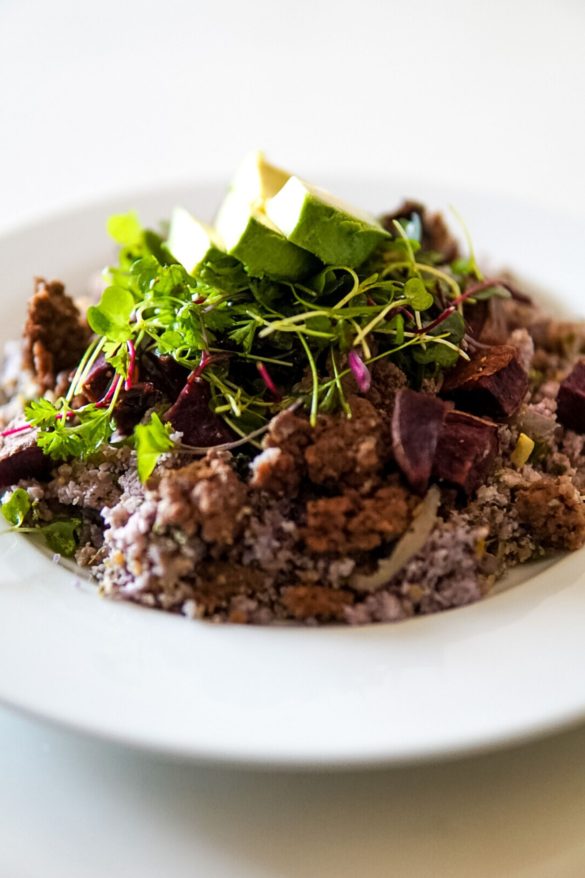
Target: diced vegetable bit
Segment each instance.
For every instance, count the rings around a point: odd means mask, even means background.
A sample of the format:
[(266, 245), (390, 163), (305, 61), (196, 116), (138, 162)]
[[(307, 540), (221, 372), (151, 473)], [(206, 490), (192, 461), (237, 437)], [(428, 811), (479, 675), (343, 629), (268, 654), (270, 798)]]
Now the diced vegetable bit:
[(32, 431), (28, 430), (8, 439), (0, 451), (0, 489), (8, 488), (22, 479), (40, 478), (41, 479), (47, 475), (50, 469), (50, 460), (43, 452), (37, 443), (37, 437)]
[(431, 474), (437, 446), (445, 417), (450, 405), (433, 394), (421, 393), (408, 388), (398, 390), (394, 405), (391, 424), (392, 445), (394, 456), (399, 467), (414, 490), (422, 494), (427, 488)]
[(291, 176), (288, 172), (268, 162), (263, 152), (257, 150), (248, 154), (244, 159), (235, 174), (230, 188), (239, 197), (254, 207), (263, 210), (267, 200), (274, 197)]
[(528, 436), (524, 433), (520, 433), (516, 446), (510, 458), (513, 465), (520, 469), (527, 463), (535, 447), (535, 442)]
[(570, 373), (561, 383), (559, 390), (557, 404), (557, 418), (562, 425), (578, 433), (585, 433), (585, 359), (580, 359)]
[(491, 469), (499, 447), (497, 425), (489, 420), (456, 411), (451, 411), (446, 414), (436, 450), (433, 469), (435, 477), (450, 483), (460, 488), (469, 495), (481, 484), (486, 475)]
[(319, 268), (318, 263), (312, 255), (287, 239), (263, 213), (249, 204), (236, 193), (231, 192), (226, 196), (216, 219), (216, 228), (224, 243), (228, 253), (241, 261), (251, 276), (261, 278), (266, 276), (276, 279), (295, 281), (301, 280)]
[(182, 433), (184, 444), (194, 446), (212, 446), (229, 442), (235, 438), (222, 418), (211, 410), (210, 406), (211, 398), (210, 385), (201, 377), (186, 383), (175, 402), (164, 414), (164, 420), (172, 425), (173, 429)]
[(225, 250), (218, 233), (210, 226), (198, 220), (184, 208), (176, 207), (172, 214), (168, 238), (166, 242), (166, 246), (171, 254), (191, 275), (195, 275), (204, 263), (213, 262), (225, 254)]
[(355, 208), (322, 189), (312, 186), (293, 176), (266, 205), (266, 214), (288, 239), (314, 254), (326, 264), (335, 265), (346, 265), (354, 269), (362, 264), (380, 243), (390, 238), (389, 233), (371, 216), (364, 211)]
[(516, 347), (502, 344), (483, 349), (467, 362), (458, 364), (446, 377), (443, 388), (444, 392), (456, 400), (460, 407), (478, 414), (485, 414), (498, 418), (508, 417), (515, 413), (520, 406), (528, 388), (528, 375), (519, 362)]

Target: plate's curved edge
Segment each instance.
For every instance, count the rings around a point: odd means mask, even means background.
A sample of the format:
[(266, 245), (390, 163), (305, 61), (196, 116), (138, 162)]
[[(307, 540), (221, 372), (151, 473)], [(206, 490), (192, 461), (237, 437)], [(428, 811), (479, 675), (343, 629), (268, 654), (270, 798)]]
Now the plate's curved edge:
[(257, 754), (207, 748), (173, 748), (153, 739), (114, 733), (90, 725), (40, 712), (31, 706), (5, 700), (0, 694), (0, 705), (14, 714), (72, 734), (79, 734), (108, 745), (133, 749), (175, 762), (188, 762), (220, 768), (256, 771), (324, 772), (405, 768), (412, 766), (457, 761), (478, 756), (486, 756), (505, 749), (511, 749), (579, 727), (585, 720), (585, 706), (575, 711), (570, 711), (532, 728), (522, 728), (466, 742), (390, 753), (385, 750), (360, 755), (350, 752), (326, 756), (320, 754), (312, 756), (291, 756), (273, 755), (264, 759)]

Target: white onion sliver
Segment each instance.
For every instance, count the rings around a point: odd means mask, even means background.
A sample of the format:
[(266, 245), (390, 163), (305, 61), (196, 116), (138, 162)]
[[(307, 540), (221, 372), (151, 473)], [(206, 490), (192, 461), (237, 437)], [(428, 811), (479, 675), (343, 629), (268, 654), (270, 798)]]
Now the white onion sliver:
[(386, 558), (379, 561), (376, 570), (370, 574), (355, 573), (348, 582), (356, 591), (372, 592), (385, 585), (422, 549), (430, 535), (437, 519), (437, 513), (441, 497), (439, 488), (433, 484), (417, 508), (411, 525), (396, 544), (391, 554)]

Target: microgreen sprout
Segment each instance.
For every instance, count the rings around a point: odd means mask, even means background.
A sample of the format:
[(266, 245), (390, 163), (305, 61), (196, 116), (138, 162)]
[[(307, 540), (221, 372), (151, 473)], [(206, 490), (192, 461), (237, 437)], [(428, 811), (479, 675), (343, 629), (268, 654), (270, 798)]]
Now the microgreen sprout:
[[(422, 250), (420, 221), (394, 222), (394, 237), (359, 270), (342, 265), (326, 266), (302, 284), (249, 276), (238, 260), (228, 256), (203, 266), (194, 277), (171, 258), (160, 236), (142, 227), (135, 213), (112, 217), (107, 228), (121, 247), (118, 265), (107, 270), (108, 284), (98, 303), (88, 308), (88, 322), (95, 335), (79, 363), (64, 399), (34, 401), (26, 407), (27, 424), (10, 426), (0, 435), (9, 437), (35, 428), (40, 447), (55, 460), (93, 455), (103, 444), (124, 441), (136, 448), (141, 479), (149, 478), (161, 453), (186, 447), (172, 441), (162, 406), (125, 438), (117, 436), (116, 407), (141, 379), (147, 358), (169, 357), (188, 371), (187, 383), (204, 380), (209, 388), (211, 409), (239, 436), (235, 444), (255, 444), (274, 414), (296, 401), (307, 406), (311, 425), (316, 425), (319, 413), (339, 409), (349, 418), (352, 413), (343, 379), (352, 374), (360, 393), (367, 393), (376, 377), (371, 368), (378, 360), (399, 358), (400, 366), (418, 377), (450, 366), (466, 354), (464, 307), (480, 298), (507, 294), (503, 283), (482, 279), (467, 230), (469, 258), (454, 265), (438, 264), (435, 254)], [(112, 377), (98, 402), (83, 400), (93, 371), (104, 358)]]

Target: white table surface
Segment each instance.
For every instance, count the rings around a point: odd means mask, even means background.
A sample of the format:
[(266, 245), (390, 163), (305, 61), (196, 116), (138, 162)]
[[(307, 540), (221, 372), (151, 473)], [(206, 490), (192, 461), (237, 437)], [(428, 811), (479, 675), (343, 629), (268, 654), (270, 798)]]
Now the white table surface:
[[(510, 194), (575, 212), (585, 197), (585, 115), (582, 108), (585, 85), (585, 5), (579, 0), (398, 2), (299, 0), (280, 4), (270, 0), (207, 2), (101, 0), (97, 2), (0, 0), (0, 229), (103, 194), (177, 180), (226, 177), (245, 150), (262, 145), (275, 160), (310, 177), (377, 173)], [(585, 728), (508, 751), (449, 764), (341, 775), (273, 774), (179, 765), (73, 735), (1, 709), (0, 714), (0, 878), (203, 876), (344, 878), (348, 876), (447, 876), (561, 878), (585, 875)]]

